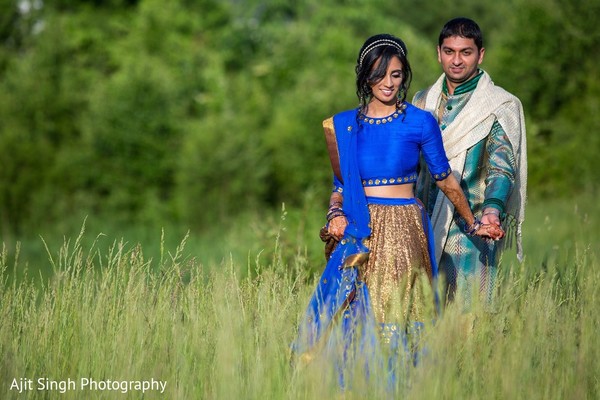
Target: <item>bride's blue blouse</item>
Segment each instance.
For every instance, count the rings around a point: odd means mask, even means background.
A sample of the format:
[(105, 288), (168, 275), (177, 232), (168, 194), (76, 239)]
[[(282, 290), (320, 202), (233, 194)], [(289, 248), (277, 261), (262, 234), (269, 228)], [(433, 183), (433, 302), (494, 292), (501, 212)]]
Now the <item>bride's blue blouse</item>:
[[(384, 118), (370, 118), (363, 115), (359, 116), (358, 144), (357, 142), (358, 154), (357, 161), (363, 186), (391, 185), (415, 182), (417, 178), (419, 159), (421, 153), (434, 179), (439, 180), (446, 178), (451, 171), (444, 149), (440, 130), (436, 120), (430, 113), (417, 108), (408, 103), (403, 113), (397, 112)], [(343, 184), (334, 176), (334, 190), (343, 191)]]

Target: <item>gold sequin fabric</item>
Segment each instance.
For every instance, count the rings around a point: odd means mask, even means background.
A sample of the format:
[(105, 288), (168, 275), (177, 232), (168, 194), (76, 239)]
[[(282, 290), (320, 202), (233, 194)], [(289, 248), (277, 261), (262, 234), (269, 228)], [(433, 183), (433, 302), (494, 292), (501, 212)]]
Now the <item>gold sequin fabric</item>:
[(362, 273), (362, 278), (367, 285), (375, 317), (378, 323), (397, 323), (404, 325), (414, 321), (430, 320), (433, 315), (435, 302), (431, 285), (432, 271), (427, 244), (427, 239), (424, 232), (421, 211), (416, 204), (398, 205), (369, 204), (372, 234), (365, 243), (370, 250), (370, 257)]

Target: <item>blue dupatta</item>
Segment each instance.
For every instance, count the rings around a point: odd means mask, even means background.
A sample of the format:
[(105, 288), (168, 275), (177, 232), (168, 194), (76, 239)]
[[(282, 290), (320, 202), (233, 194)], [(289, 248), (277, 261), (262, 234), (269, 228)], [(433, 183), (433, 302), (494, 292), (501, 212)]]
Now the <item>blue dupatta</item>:
[(358, 283), (358, 270), (368, 259), (369, 251), (362, 241), (372, 233), (369, 227), (370, 217), (366, 198), (360, 176), (357, 160), (358, 108), (338, 113), (332, 118), (337, 141), (340, 163), (341, 177), (344, 184), (343, 196), (344, 196), (343, 206), (348, 222), (344, 235), (333, 252), (310, 300), (304, 318), (300, 325), (298, 338), (291, 348), (298, 356), (312, 358), (312, 352), (317, 347), (321, 347), (332, 327), (352, 300), (358, 295), (363, 299), (361, 305), (364, 309), (360, 316), (368, 323), (363, 326), (374, 326), (374, 321), (366, 321), (372, 319), (368, 292), (365, 285)]

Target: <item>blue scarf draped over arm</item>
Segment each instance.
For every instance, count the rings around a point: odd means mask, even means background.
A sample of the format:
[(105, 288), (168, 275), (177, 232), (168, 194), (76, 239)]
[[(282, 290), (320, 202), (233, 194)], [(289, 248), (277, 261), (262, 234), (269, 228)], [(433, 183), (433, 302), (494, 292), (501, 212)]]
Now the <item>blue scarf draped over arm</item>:
[(366, 285), (357, 285), (359, 263), (365, 262), (368, 256), (369, 251), (363, 243), (364, 239), (370, 235), (371, 231), (369, 226), (370, 218), (368, 207), (359, 171), (357, 159), (357, 148), (359, 128), (356, 109), (336, 114), (333, 118), (340, 159), (340, 168), (344, 185), (343, 196), (343, 209), (348, 222), (344, 235), (331, 256), (311, 298), (304, 318), (300, 325), (298, 338), (292, 347), (293, 351), (299, 354), (309, 352), (322, 338), (330, 326), (353, 297), (357, 295), (357, 290), (365, 291), (359, 295), (368, 302), (368, 293), (366, 293)]

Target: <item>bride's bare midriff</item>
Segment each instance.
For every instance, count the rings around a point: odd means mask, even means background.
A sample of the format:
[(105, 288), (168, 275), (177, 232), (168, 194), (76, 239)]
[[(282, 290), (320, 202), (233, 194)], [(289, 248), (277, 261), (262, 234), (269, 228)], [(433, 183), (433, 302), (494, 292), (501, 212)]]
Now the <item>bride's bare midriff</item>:
[(414, 198), (413, 183), (408, 183), (406, 184), (397, 185), (375, 186), (370, 186), (364, 188), (366, 196), (374, 197), (395, 198)]

